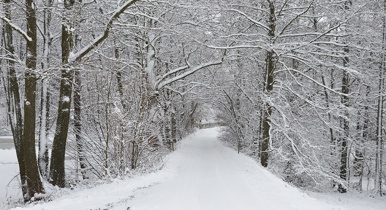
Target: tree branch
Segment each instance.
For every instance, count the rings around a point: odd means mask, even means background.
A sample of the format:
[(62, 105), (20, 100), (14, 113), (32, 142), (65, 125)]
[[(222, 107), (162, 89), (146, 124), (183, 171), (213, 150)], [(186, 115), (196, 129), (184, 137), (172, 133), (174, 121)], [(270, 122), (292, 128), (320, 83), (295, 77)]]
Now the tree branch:
[(179, 67), (173, 70), (166, 73), (159, 79), (158, 80), (155, 84), (155, 86), (154, 84), (155, 90), (159, 90), (158, 89), (159, 84), (163, 81), (170, 75), (181, 71), (189, 68), (189, 66), (188, 65), (184, 65), (186, 66)]
[[(217, 65), (222, 64), (223, 60), (222, 59), (218, 61), (214, 61), (202, 64), (193, 68), (190, 70), (182, 74), (164, 81), (164, 77), (159, 81), (156, 82), (155, 91), (157, 91), (167, 85), (174, 82), (182, 79), (204, 68)], [(173, 73), (177, 73), (178, 72), (186, 69), (186, 66), (178, 68), (177, 69), (172, 71)]]
[(70, 63), (74, 62), (75, 61), (79, 61), (92, 50), (98, 46), (100, 44), (108, 37), (110, 30), (112, 27), (114, 20), (118, 18), (125, 10), (138, 1), (139, 0), (132, 0), (125, 3), (120, 7), (119, 6), (110, 18), (106, 25), (104, 29), (104, 32), (95, 39), (89, 44), (83, 48), (75, 54), (70, 55), (69, 62)]
[(31, 42), (32, 40), (32, 38), (30, 36), (29, 37), (25, 31), (24, 31), (19, 27), (11, 22), (8, 18), (1, 16), (0, 17), (0, 18), (4, 23), (8, 25), (14, 30), (20, 34), (26, 41)]

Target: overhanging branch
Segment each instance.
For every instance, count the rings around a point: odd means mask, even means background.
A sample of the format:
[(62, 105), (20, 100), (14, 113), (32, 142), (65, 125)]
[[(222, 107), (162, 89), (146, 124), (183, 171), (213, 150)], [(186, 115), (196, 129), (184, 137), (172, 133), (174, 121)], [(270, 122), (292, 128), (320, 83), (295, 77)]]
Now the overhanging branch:
[[(190, 75), (191, 75), (200, 70), (207, 67), (214, 66), (222, 64), (223, 60), (222, 58), (221, 60), (204, 63), (195, 67), (190, 70), (179, 75), (171, 78), (167, 80), (163, 81), (165, 78), (165, 76), (161, 78), (161, 81), (158, 81), (156, 82), (155, 91), (157, 91), (165, 86), (174, 82), (182, 79)], [(187, 66), (182, 66), (184, 67), (176, 68), (178, 69), (171, 71), (174, 73), (187, 69)], [(177, 70), (179, 71), (176, 71)]]
[(108, 37), (110, 30), (112, 27), (114, 20), (118, 18), (125, 10), (138, 1), (139, 0), (133, 0), (125, 3), (123, 5), (116, 9), (116, 10), (110, 18), (106, 25), (104, 29), (104, 32), (95, 39), (89, 44), (83, 48), (75, 54), (72, 54), (69, 59), (69, 63), (71, 63), (75, 61), (79, 61), (92, 50), (98, 46), (100, 44)]

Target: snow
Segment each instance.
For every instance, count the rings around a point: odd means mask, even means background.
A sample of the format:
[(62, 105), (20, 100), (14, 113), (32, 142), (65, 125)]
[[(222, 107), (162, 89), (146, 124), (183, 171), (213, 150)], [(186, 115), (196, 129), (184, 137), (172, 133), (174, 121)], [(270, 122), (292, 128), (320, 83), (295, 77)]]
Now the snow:
[(382, 210), (386, 209), (386, 199), (377, 197), (372, 198), (370, 195), (373, 192), (367, 193), (351, 192), (346, 194), (330, 193), (331, 194), (324, 193), (308, 192), (307, 194), (319, 200), (322, 200), (332, 205), (338, 205), (344, 207), (348, 210)]
[(2, 204), (6, 202), (5, 198), (8, 197), (17, 198), (21, 198), (21, 191), (19, 187), (19, 183), (17, 179), (13, 179), (14, 177), (18, 178), (19, 170), (17, 162), (16, 151), (13, 149), (0, 149), (0, 184), (0, 209), (3, 209)]
[[(69, 191), (68, 194), (47, 203), (28, 204), (24, 207), (18, 207), (13, 209), (46, 210), (52, 209), (59, 210), (85, 209), (90, 210), (102, 209), (123, 210), (129, 209), (134, 210), (182, 210), (198, 209), (209, 210), (261, 209), (270, 210), (331, 210), (357, 210), (361, 209), (372, 210), (384, 210), (386, 203), (385, 198), (370, 198), (364, 194), (312, 193), (307, 194), (289, 185), (263, 168), (254, 160), (222, 145), (217, 139), (219, 128), (212, 128), (198, 131), (181, 142), (178, 149), (165, 159), (166, 165), (156, 172), (123, 180), (118, 180), (109, 184), (104, 184), (91, 189)], [(3, 165), (0, 165), (3, 177)]]
[(334, 208), (325, 203), (312, 198), (296, 189), (288, 185), (262, 168), (252, 159), (243, 155), (238, 154), (233, 150), (222, 145), (217, 139), (217, 131), (210, 129), (200, 131), (194, 138), (186, 140), (182, 145), (176, 157), (169, 160), (169, 164), (174, 165), (177, 169), (178, 176), (154, 187), (138, 192), (135, 198), (131, 201), (114, 209), (126, 209), (128, 206), (135, 210), (159, 209), (166, 210), (210, 209), (228, 210), (240, 209), (247, 210), (264, 209), (311, 210), (325, 210)]
[(70, 98), (67, 96), (63, 96), (62, 98), (62, 102), (70, 103), (68, 102), (70, 102)]

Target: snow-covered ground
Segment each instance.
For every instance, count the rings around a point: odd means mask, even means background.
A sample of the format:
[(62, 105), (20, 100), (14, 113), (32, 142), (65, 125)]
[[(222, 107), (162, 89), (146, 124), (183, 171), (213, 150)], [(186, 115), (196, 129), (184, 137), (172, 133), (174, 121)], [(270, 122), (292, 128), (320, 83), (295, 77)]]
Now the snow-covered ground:
[[(267, 210), (333, 210), (357, 210), (361, 209), (372, 210), (386, 210), (386, 198), (372, 198), (358, 194), (339, 194), (309, 193), (310, 196), (284, 182), (260, 166), (252, 159), (222, 145), (217, 139), (219, 129), (213, 128), (201, 130), (183, 140), (180, 145), (178, 150), (166, 158), (166, 164), (159, 171), (146, 175), (118, 181), (108, 184), (104, 184), (94, 188), (71, 192), (48, 203), (30, 204), (22, 208), (20, 207), (14, 209), (59, 210), (105, 209), (124, 210), (174, 210), (195, 210), (199, 209), (208, 210), (262, 209)], [(3, 178), (3, 168), (5, 164), (1, 164), (0, 168)], [(1, 159), (1, 163), (6, 162)]]
[(19, 170), (17, 160), (16, 153), (14, 149), (0, 149), (0, 209), (4, 209), (2, 207), (6, 202), (6, 197), (12, 199), (21, 198), (21, 194), (20, 185), (17, 178), (18, 178)]

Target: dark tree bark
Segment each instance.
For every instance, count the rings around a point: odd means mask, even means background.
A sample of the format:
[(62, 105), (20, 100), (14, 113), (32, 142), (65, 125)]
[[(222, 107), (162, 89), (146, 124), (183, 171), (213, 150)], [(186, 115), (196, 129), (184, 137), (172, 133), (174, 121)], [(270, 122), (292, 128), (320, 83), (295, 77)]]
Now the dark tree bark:
[(27, 193), (24, 197), (27, 201), (34, 197), (35, 193), (44, 193), (44, 189), (41, 181), (36, 158), (35, 141), (35, 134), (36, 112), (35, 105), (36, 107), (36, 72), (37, 46), (37, 32), (36, 15), (33, 0), (27, 0), (26, 3), (27, 35), (31, 38), (27, 40), (26, 45), (27, 52), (26, 59), (25, 86), (24, 115), (24, 124), (22, 145), (25, 159), (25, 178), (27, 182)]
[(64, 167), (66, 145), (69, 126), (70, 116), (70, 109), (71, 105), (73, 76), (74, 73), (69, 62), (69, 57), (74, 45), (73, 42), (73, 35), (71, 29), (73, 25), (71, 19), (71, 15), (74, 5), (74, 1), (70, 0), (64, 0), (64, 12), (62, 20), (62, 38), (61, 42), (62, 50), (62, 62), (61, 79), (59, 99), (57, 123), (54, 138), (51, 158), (50, 173), (50, 180), (51, 184), (61, 187), (65, 187), (65, 165)]
[[(344, 68), (342, 78), (341, 102), (345, 108), (344, 113), (345, 117), (342, 118), (343, 135), (340, 139), (340, 167), (339, 176), (343, 181), (347, 181), (348, 159), (348, 141), (350, 133), (349, 126), (349, 120), (348, 122), (349, 116), (348, 110), (349, 106), (349, 97), (350, 87), (349, 89), (350, 80), (349, 75), (346, 69)], [(345, 56), (343, 59), (343, 67), (349, 67), (349, 59), (348, 55), (350, 51), (348, 47), (344, 47), (343, 51)], [(343, 184), (339, 184), (338, 191), (342, 193), (347, 193), (347, 188)], [(345, 2), (344, 10), (349, 10), (352, 3), (351, 0)]]
[[(349, 106), (349, 100), (348, 96), (349, 92), (349, 76), (346, 70), (343, 72), (342, 83), (342, 103), (344, 106), (346, 110), (345, 111), (345, 116), (342, 120), (343, 128), (343, 135), (340, 140), (340, 172), (339, 174), (341, 179), (345, 181), (347, 180), (347, 166), (348, 150), (347, 146), (349, 135), (348, 111), (347, 110)], [(343, 184), (339, 184), (338, 189), (339, 192), (343, 193), (347, 192), (347, 189)], [(348, 59), (347, 56), (344, 60), (344, 66), (348, 66)], [(347, 50), (344, 51), (348, 51), (348, 48)]]
[[(270, 118), (273, 109), (272, 105), (268, 102), (266, 102), (264, 108), (265, 109), (262, 116), (262, 140), (260, 152), (260, 161), (263, 168), (268, 166), (269, 155), (270, 129)], [(264, 87), (264, 93), (269, 97), (273, 89), (274, 76), (275, 70), (275, 55), (273, 50), (268, 50), (266, 57), (266, 67), (265, 78), (266, 76)], [(274, 2), (268, 0), (270, 14), (269, 21), (269, 25), (268, 23), (269, 28), (268, 37), (272, 40), (275, 36), (276, 24), (275, 7)]]
[[(7, 93), (8, 113), (8, 118), (10, 122), (14, 143), (18, 161), (19, 165), (20, 176), (22, 188), (22, 194), (26, 195), (27, 191), (26, 189), (24, 153), (22, 149), (23, 125), (21, 102), (19, 89), (19, 85), (15, 68), (15, 62), (13, 38), (12, 29), (10, 25), (6, 24), (3, 27), (3, 39), (5, 46), (7, 61), (8, 89)], [(5, 17), (11, 20), (11, 0), (4, 0), (4, 9)]]
[(171, 134), (172, 148), (173, 152), (175, 149), (175, 145), (177, 141), (177, 133), (176, 116), (174, 107), (172, 107), (171, 112)]
[[(122, 76), (121, 69), (120, 71), (119, 66), (117, 66), (118, 68), (116, 72), (117, 85), (121, 103), (124, 112), (128, 111), (127, 110), (127, 106), (124, 97), (123, 89)], [(118, 63), (120, 62), (120, 58), (119, 49), (116, 47), (114, 51), (115, 57)]]
[[(375, 179), (375, 190), (381, 197), (383, 194), (382, 189), (383, 181), (383, 177), (382, 173), (384, 144), (382, 132), (383, 126), (384, 99), (384, 79), (386, 68), (386, 57), (385, 53), (386, 49), (386, 16), (384, 13), (382, 18), (383, 24), (382, 29), (383, 35), (382, 33), (383, 38), (382, 43), (382, 58), (381, 65), (379, 71), (379, 82), (378, 89), (377, 120), (377, 129), (376, 152), (376, 158)], [(386, 0), (383, 3), (383, 12), (386, 12)]]

